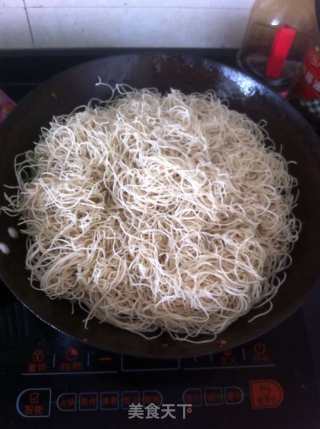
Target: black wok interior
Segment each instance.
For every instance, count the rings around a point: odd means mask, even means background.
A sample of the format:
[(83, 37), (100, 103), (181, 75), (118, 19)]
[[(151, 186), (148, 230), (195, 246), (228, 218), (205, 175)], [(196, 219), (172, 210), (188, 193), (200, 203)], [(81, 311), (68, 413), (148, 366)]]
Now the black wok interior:
[(92, 320), (86, 330), (83, 325), (84, 313), (79, 309), (71, 317), (71, 305), (64, 301), (51, 301), (42, 293), (35, 291), (29, 286), (28, 273), (25, 268), (25, 240), (22, 235), (17, 241), (8, 236), (8, 226), (17, 226), (17, 220), (1, 214), (0, 229), (0, 242), (6, 243), (10, 249), (10, 255), (0, 254), (0, 275), (12, 292), (35, 314), (50, 325), (91, 345), (102, 349), (148, 357), (166, 358), (195, 356), (231, 348), (257, 337), (274, 327), (296, 310), (303, 300), (306, 293), (314, 284), (319, 271), (320, 229), (318, 225), (320, 217), (320, 141), (307, 122), (287, 103), (260, 83), (237, 71), (199, 56), (183, 55), (142, 55), (120, 55), (83, 64), (53, 77), (24, 98), (0, 129), (1, 152), (0, 165), (1, 205), (4, 205), (3, 184), (15, 185), (13, 164), (15, 155), (31, 148), (38, 137), (41, 126), (47, 126), (52, 116), (71, 112), (76, 107), (87, 102), (93, 97), (106, 98), (109, 94), (108, 88), (95, 85), (99, 77), (105, 82), (112, 84), (123, 82), (137, 88), (156, 87), (165, 92), (172, 87), (188, 92), (212, 89), (227, 101), (230, 107), (246, 114), (255, 121), (266, 120), (269, 133), (286, 158), (298, 162), (290, 165), (291, 172), (298, 178), (300, 193), (299, 204), (295, 212), (304, 225), (301, 236), (293, 254), (294, 263), (287, 273), (288, 277), (275, 299), (273, 311), (251, 323), (247, 323), (254, 312), (236, 322), (214, 341), (202, 344), (173, 341), (166, 334), (155, 340), (149, 341), (123, 330)]

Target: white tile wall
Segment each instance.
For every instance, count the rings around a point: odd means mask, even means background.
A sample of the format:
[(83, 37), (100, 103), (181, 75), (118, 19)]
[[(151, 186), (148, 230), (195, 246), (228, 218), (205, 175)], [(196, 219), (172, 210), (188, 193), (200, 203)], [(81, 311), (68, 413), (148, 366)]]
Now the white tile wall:
[(26, 17), (26, 12), (24, 8), (2, 7), (0, 10), (0, 48), (8, 49), (12, 48), (32, 48), (32, 41)]
[(77, 47), (113, 46), (113, 47), (237, 47), (241, 44), (250, 9), (254, 0), (0, 0), (0, 49), (10, 48)]
[(117, 47), (132, 46), (144, 47), (149, 46), (159, 47), (164, 46), (181, 46), (185, 47), (196, 46), (200, 47), (213, 46), (235, 46), (241, 39), (246, 23), (247, 14), (242, 11), (236, 13), (232, 10), (225, 11), (221, 10), (207, 10), (205, 14), (202, 9), (177, 9), (175, 14), (172, 10), (165, 8), (155, 8), (151, 9), (145, 8), (133, 9), (117, 8), (103, 9), (83, 8), (78, 9), (68, 8), (61, 9), (39, 8), (29, 10), (30, 22), (33, 30), (34, 44), (39, 47), (62, 47), (66, 45), (73, 46), (113, 46)]
[(15, 7), (13, 8), (22, 7), (20, 8), (24, 7), (24, 3), (23, 0), (0, 0), (0, 8), (5, 7)]
[(27, 7), (74, 7), (78, 8), (85, 7), (90, 7), (94, 8), (99, 7), (128, 7), (141, 8), (148, 7), (157, 8), (161, 7), (178, 8), (186, 8), (190, 7), (195, 8), (248, 8), (253, 4), (253, 0), (161, 0), (85, 0), (25, 0)]

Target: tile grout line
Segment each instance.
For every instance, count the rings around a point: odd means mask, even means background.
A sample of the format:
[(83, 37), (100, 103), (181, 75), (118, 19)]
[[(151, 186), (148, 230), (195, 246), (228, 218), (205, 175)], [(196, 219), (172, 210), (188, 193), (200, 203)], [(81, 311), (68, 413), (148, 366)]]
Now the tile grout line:
[(31, 39), (32, 47), (33, 48), (35, 48), (35, 44), (33, 32), (31, 24), (29, 15), (28, 10), (26, 3), (26, 0), (23, 0), (23, 3), (26, 16), (28, 26)]

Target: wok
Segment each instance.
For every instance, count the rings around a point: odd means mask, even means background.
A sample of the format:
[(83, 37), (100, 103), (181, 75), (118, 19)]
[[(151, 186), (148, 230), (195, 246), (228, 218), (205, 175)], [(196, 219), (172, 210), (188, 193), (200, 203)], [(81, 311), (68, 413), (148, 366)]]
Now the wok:
[(7, 244), (10, 250), (9, 254), (0, 253), (0, 274), (3, 281), (21, 302), (41, 319), (53, 327), (84, 342), (102, 349), (147, 357), (172, 358), (196, 356), (232, 348), (259, 336), (274, 327), (294, 312), (303, 301), (305, 294), (314, 284), (320, 269), (319, 259), (320, 241), (320, 146), (318, 138), (309, 125), (290, 105), (260, 83), (237, 71), (199, 56), (185, 55), (121, 55), (97, 60), (77, 66), (53, 77), (24, 98), (0, 129), (1, 154), (0, 163), (1, 205), (4, 204), (3, 193), (3, 184), (16, 185), (13, 164), (15, 155), (31, 148), (33, 141), (37, 140), (41, 127), (47, 125), (52, 116), (69, 113), (77, 106), (85, 104), (93, 97), (105, 98), (109, 96), (109, 88), (95, 85), (99, 75), (102, 80), (111, 84), (123, 82), (137, 88), (156, 87), (164, 92), (172, 86), (186, 92), (214, 89), (232, 108), (245, 113), (255, 121), (266, 120), (269, 133), (288, 160), (298, 161), (296, 165), (290, 164), (290, 172), (299, 179), (300, 196), (296, 214), (302, 220), (303, 226), (302, 233), (293, 253), (293, 264), (287, 272), (287, 279), (274, 299), (273, 311), (249, 324), (248, 320), (254, 315), (254, 310), (232, 325), (213, 342), (201, 344), (174, 341), (166, 335), (150, 341), (118, 328), (92, 320), (86, 330), (83, 323), (84, 313), (79, 309), (71, 316), (70, 303), (62, 300), (49, 300), (46, 295), (31, 288), (28, 279), (28, 273), (25, 268), (25, 238), (21, 234), (17, 241), (8, 235), (8, 227), (17, 227), (18, 220), (0, 214), (0, 242)]

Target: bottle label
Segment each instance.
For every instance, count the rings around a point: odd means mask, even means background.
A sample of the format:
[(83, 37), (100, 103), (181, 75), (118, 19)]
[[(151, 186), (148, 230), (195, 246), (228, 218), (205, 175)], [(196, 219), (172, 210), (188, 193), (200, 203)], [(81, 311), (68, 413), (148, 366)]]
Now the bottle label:
[(297, 94), (302, 100), (306, 101), (310, 101), (320, 99), (320, 49), (317, 47), (313, 47), (308, 50), (305, 56), (304, 62), (303, 73), (297, 89)]

